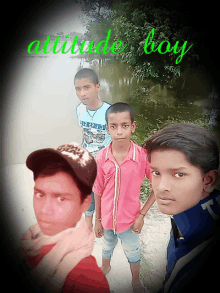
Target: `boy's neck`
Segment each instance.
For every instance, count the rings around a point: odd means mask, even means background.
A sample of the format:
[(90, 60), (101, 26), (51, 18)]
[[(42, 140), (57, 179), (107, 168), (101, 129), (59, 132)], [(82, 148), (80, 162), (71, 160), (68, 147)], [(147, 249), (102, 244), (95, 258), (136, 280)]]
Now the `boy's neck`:
[(112, 152), (118, 154), (126, 154), (126, 156), (129, 151), (131, 143), (130, 139), (129, 141), (127, 141), (124, 143), (119, 143), (115, 141), (112, 142)]
[(102, 102), (101, 100), (98, 96), (97, 99), (92, 100), (88, 106), (87, 104), (87, 108), (90, 110), (95, 110), (99, 108), (100, 106), (101, 108)]

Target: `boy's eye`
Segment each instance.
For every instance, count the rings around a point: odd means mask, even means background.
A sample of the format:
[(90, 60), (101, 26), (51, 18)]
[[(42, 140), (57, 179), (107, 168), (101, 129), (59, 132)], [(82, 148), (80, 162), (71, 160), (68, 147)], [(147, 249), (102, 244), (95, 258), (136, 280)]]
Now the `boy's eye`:
[(65, 200), (65, 198), (63, 197), (57, 197), (57, 200), (60, 202), (64, 202)]
[(155, 176), (157, 176), (161, 174), (157, 171), (152, 171), (151, 173)]
[(117, 127), (113, 125), (110, 126), (111, 129), (115, 129)]
[(42, 198), (44, 195), (43, 194), (39, 192), (35, 192), (34, 195), (38, 198)]
[(129, 125), (125, 125), (122, 127), (126, 128), (130, 126)]
[(178, 178), (183, 177), (187, 174), (185, 174), (180, 172), (176, 173), (173, 175)]

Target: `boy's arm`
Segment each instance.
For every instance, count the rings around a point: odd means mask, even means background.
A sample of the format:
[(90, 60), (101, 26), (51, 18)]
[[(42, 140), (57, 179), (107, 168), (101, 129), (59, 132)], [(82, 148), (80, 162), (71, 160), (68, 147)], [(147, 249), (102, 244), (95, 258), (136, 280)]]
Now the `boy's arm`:
[(140, 211), (136, 216), (135, 223), (134, 221), (133, 229), (132, 229), (134, 233), (140, 233), (144, 224), (144, 218), (146, 214), (155, 201), (155, 198), (153, 190), (150, 195), (144, 205)]
[(155, 197), (153, 190), (152, 190), (150, 195), (146, 201), (144, 205), (140, 211), (139, 214), (143, 215), (141, 216), (144, 217), (155, 201), (156, 200)]
[[(144, 205), (140, 211), (136, 216), (136, 218), (133, 227), (133, 232), (136, 233), (140, 233), (144, 224), (144, 218), (146, 214), (152, 205), (155, 201), (155, 196), (153, 190), (152, 191), (150, 195)], [(145, 170), (145, 174), (147, 178), (151, 181), (151, 173), (150, 164), (148, 160), (146, 162)]]
[(96, 156), (97, 170), (97, 175), (93, 188), (94, 195), (95, 201), (95, 226), (94, 230), (97, 238), (98, 237), (99, 238), (103, 236), (103, 228), (101, 224), (101, 197), (103, 193), (104, 185), (104, 179), (101, 160), (100, 153), (102, 154), (102, 151), (99, 151)]
[(98, 237), (99, 238), (103, 236), (103, 228), (101, 222), (101, 196), (97, 194), (94, 194), (95, 200), (95, 226), (94, 230), (97, 238)]

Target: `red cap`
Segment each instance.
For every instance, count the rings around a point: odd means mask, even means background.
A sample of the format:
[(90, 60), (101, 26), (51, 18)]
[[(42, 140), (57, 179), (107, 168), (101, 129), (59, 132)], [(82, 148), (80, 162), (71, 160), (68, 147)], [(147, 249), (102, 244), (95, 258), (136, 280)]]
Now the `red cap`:
[(94, 157), (80, 145), (74, 142), (70, 143), (64, 144), (54, 149), (52, 148), (41, 149), (33, 152), (27, 157), (26, 164), (27, 167), (34, 172), (41, 169), (43, 165), (52, 163), (57, 161), (65, 163), (73, 170), (77, 179), (82, 183), (91, 189), (92, 193), (92, 189), (97, 173), (97, 166)]

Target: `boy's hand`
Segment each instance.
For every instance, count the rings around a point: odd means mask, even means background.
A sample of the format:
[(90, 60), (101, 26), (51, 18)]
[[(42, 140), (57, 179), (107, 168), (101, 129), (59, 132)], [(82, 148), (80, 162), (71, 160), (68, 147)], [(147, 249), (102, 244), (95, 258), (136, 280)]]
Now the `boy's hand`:
[(101, 221), (100, 220), (96, 220), (95, 223), (95, 228), (94, 229), (96, 237), (101, 238), (103, 235), (103, 228), (101, 224)]
[(141, 233), (142, 228), (144, 224), (144, 216), (138, 213), (134, 222), (133, 228), (132, 231), (137, 234)]

